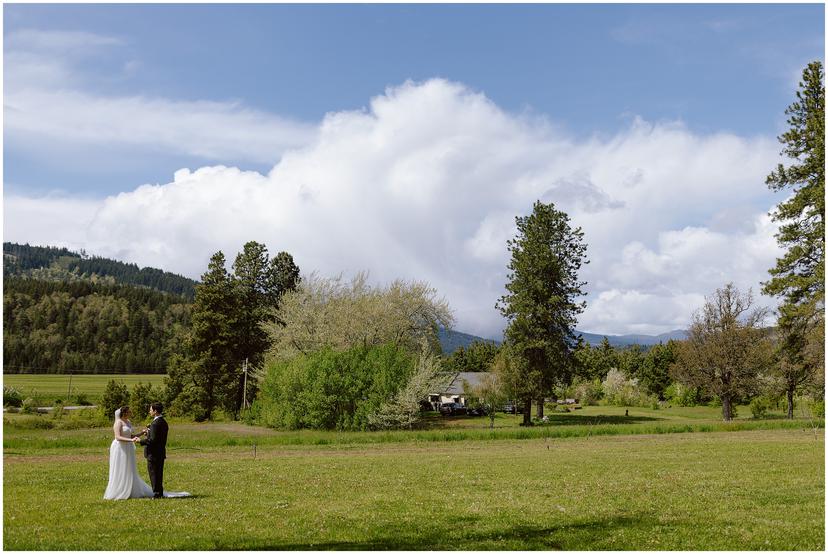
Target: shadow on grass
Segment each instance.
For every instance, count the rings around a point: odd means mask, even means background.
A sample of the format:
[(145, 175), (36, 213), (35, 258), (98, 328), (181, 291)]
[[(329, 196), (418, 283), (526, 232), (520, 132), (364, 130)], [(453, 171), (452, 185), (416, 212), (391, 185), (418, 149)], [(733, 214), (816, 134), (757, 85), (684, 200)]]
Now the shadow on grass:
[[(535, 421), (535, 426), (539, 427), (552, 426), (576, 426), (593, 425), (631, 424), (664, 421), (668, 418), (634, 415), (629, 416), (619, 415), (590, 415), (560, 414), (547, 414), (548, 422), (542, 423)], [(480, 417), (461, 416), (433, 418), (426, 419), (423, 423), (423, 430), (455, 430), (469, 428), (465, 424), (469, 422), (479, 422), (481, 427), (488, 427), (489, 419)], [(495, 427), (500, 428), (497, 421)]]
[(519, 524), (484, 530), (475, 530), (477, 517), (452, 518), (440, 526), (422, 527), (413, 532), (410, 525), (389, 526), (378, 530), (379, 536), (353, 541), (312, 541), (296, 544), (255, 544), (247, 548), (262, 550), (577, 550), (601, 548), (614, 533), (623, 528), (625, 532), (634, 528), (644, 535), (658, 524), (656, 519), (646, 514), (587, 519), (565, 523), (552, 523), (548, 526)]
[(646, 416), (600, 415), (593, 416), (591, 415), (575, 415), (552, 414), (547, 415), (549, 422), (545, 425), (589, 425), (612, 424), (629, 424), (660, 421), (664, 421), (665, 418)]

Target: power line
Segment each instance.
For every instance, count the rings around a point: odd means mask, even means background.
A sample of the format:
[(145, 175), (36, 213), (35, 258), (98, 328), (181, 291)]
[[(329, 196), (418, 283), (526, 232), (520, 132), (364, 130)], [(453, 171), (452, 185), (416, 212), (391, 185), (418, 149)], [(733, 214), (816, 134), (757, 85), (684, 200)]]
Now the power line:
[(55, 367), (40, 367), (29, 365), (23, 365), (3, 364), (3, 368), (27, 369), (45, 372), (50, 372), (51, 374), (68, 374), (72, 373), (76, 375), (91, 374), (143, 374), (166, 374), (168, 368), (149, 368), (143, 367), (136, 370), (126, 371), (114, 368), (98, 368), (78, 370), (74, 369), (69, 370), (65, 370), (55, 373)]

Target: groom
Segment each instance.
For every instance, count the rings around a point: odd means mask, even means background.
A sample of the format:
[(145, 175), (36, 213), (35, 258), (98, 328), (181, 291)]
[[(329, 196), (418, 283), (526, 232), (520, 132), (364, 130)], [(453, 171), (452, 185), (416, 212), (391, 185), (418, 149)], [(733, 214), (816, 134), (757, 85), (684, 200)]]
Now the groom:
[(144, 455), (147, 460), (147, 468), (153, 491), (153, 498), (163, 498), (163, 469), (166, 456), (166, 446), (168, 431), (168, 425), (162, 415), (163, 405), (159, 403), (152, 403), (148, 412), (153, 418), (147, 429), (147, 437), (141, 440), (139, 444), (144, 445)]

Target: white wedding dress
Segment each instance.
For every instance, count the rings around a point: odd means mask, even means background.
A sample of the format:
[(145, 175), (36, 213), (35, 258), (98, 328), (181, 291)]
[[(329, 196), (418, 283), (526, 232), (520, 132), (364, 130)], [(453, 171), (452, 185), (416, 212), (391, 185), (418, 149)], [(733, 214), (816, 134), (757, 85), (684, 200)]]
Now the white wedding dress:
[[(111, 500), (117, 500), (133, 498), (144, 498), (153, 496), (153, 490), (140, 476), (137, 470), (136, 459), (136, 444), (127, 440), (120, 440), (116, 438), (112, 442), (110, 449), (109, 468), (109, 480), (104, 495), (104, 499)], [(118, 436), (129, 439), (132, 435), (133, 430), (130, 424), (116, 416), (116, 421), (113, 428)], [(163, 497), (186, 497), (191, 495), (186, 492), (165, 492)]]

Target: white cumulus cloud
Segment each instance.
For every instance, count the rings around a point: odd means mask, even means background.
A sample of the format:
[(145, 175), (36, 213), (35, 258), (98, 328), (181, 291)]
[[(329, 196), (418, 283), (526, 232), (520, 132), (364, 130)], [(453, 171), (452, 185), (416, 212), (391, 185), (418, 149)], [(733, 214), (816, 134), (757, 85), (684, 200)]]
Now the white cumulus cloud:
[[(764, 186), (764, 177), (777, 161), (777, 145), (772, 138), (693, 134), (679, 122), (653, 123), (638, 120), (616, 136), (579, 141), (559, 132), (544, 118), (507, 113), (480, 93), (457, 82), (436, 79), (389, 88), (363, 109), (328, 114), (305, 145), (287, 150), (268, 175), (221, 166), (179, 171), (169, 183), (143, 186), (98, 202), (90, 216), (64, 221), (37, 236), (45, 243), (70, 242), (99, 254), (196, 276), (204, 271), (210, 255), (221, 248), (230, 259), (248, 239), (266, 243), (272, 253), (287, 249), (303, 270), (332, 274), (367, 269), (378, 282), (400, 277), (427, 280), (446, 296), (455, 310), (459, 330), (498, 337), (504, 322), (493, 306), (503, 292), (508, 260), (505, 241), (514, 235), (514, 216), (528, 214), (535, 199), (554, 203), (584, 229), (590, 262), (581, 275), (589, 282), (588, 308), (578, 325), (582, 330), (605, 333), (662, 332), (684, 326), (705, 295), (729, 281), (757, 290), (776, 255), (773, 225), (764, 214), (776, 200)], [(6, 198), (6, 240), (24, 240), (41, 219), (53, 216), (52, 204), (43, 200), (41, 215), (31, 208), (37, 199)], [(746, 220), (730, 226), (728, 214), (737, 214)], [(28, 205), (24, 221), (14, 213)], [(183, 139), (171, 135), (170, 144)]]

